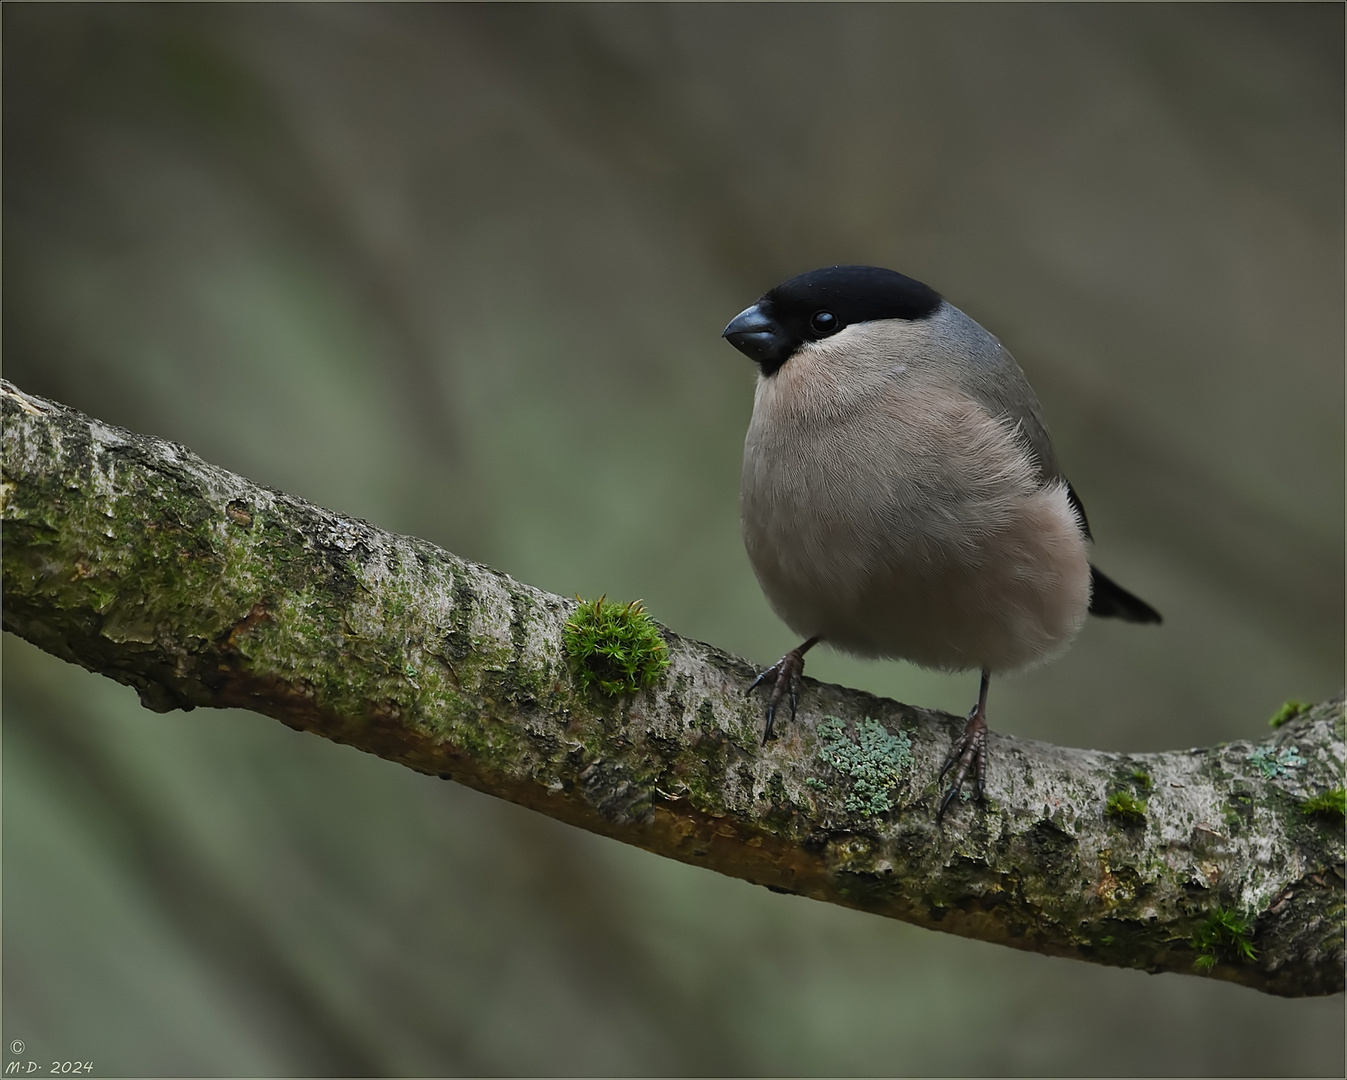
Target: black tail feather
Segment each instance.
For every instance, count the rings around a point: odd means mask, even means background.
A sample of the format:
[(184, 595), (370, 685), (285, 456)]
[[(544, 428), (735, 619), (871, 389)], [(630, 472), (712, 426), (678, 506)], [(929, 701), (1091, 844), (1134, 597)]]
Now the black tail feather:
[(1092, 588), (1089, 613), (1097, 616), (1118, 618), (1132, 623), (1162, 623), (1162, 616), (1149, 605), (1117, 584), (1092, 565), (1091, 570), (1091, 584)]

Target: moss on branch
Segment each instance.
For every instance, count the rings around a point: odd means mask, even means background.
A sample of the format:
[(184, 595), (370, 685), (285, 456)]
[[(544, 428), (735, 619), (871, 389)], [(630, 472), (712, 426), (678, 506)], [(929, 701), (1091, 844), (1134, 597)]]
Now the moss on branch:
[(963, 803), (936, 824), (937, 772), (960, 720), (811, 680), (796, 721), (760, 747), (760, 712), (742, 693), (755, 672), (743, 661), (649, 623), (628, 605), (578, 606), (436, 548), (248, 482), (172, 443), (120, 430), (3, 384), (3, 626), (56, 655), (134, 687), (149, 709), (240, 706), (430, 774), (455, 780), (653, 852), (787, 891), (1013, 947), (1150, 971), (1195, 972), (1290, 996), (1343, 990), (1344, 841), (1323, 793), (1341, 792), (1344, 746), (1342, 699), (1293, 710), (1264, 740), (1175, 753), (1127, 755), (1059, 748), (992, 733), (986, 803)]
[(640, 600), (625, 604), (605, 603), (606, 596), (591, 602), (581, 602), (565, 625), (563, 641), (571, 672), (583, 690), (593, 689), (611, 698), (632, 693), (655, 684), (668, 667), (667, 651), (657, 625), (645, 611)]

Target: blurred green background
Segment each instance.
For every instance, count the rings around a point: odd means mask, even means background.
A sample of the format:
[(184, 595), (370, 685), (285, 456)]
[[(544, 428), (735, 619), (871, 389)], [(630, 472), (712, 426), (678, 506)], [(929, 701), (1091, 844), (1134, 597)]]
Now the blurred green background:
[[(795, 642), (761, 599), (737, 535), (737, 473), (755, 371), (717, 335), (730, 317), (783, 277), (829, 262), (876, 262), (927, 281), (1006, 341), (1039, 390), (1063, 463), (1090, 511), (1100, 566), (1165, 612), (1162, 629), (1095, 622), (1056, 665), (993, 686), (995, 728), (1075, 745), (1143, 752), (1259, 735), (1282, 700), (1338, 692), (1344, 657), (1343, 14), (1342, 6), (43, 6), (3, 8), (4, 358), (8, 378), (109, 421), (176, 440), (252, 479), (439, 544), (558, 593), (640, 598), (671, 628), (768, 663)], [(1339, 1074), (1344, 1070), (1343, 999), (1285, 1001), (1221, 983), (1106, 969), (983, 945), (765, 890), (671, 863), (242, 712), (148, 713), (130, 691), (4, 638), (3, 1039), (25, 1041), (24, 1060), (91, 1060), (99, 1074)], [(966, 711), (977, 681), (820, 654), (809, 673), (925, 705)]]

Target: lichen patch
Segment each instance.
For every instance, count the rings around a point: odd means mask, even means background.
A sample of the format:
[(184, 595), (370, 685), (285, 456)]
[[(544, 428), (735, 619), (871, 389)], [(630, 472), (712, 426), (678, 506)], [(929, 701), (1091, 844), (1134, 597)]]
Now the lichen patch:
[(858, 727), (854, 738), (848, 734), (842, 720), (828, 715), (818, 726), (820, 741), (818, 756), (849, 780), (843, 802), (844, 809), (868, 817), (886, 812), (893, 807), (892, 790), (904, 779), (913, 762), (910, 738), (901, 731), (893, 735), (876, 720), (866, 717)]

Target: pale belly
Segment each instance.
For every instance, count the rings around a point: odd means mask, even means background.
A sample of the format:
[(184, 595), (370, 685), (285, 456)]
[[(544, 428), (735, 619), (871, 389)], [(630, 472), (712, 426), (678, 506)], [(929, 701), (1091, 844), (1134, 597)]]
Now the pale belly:
[(1065, 648), (1084, 623), (1091, 589), (1086, 544), (1062, 484), (1041, 485), (1011, 439), (998, 428), (976, 432), (942, 456), (902, 450), (889, 442), (838, 440), (850, 452), (796, 438), (787, 444), (749, 436), (740, 501), (744, 539), (753, 568), (774, 611), (802, 637), (819, 636), (837, 649), (867, 656), (901, 658), (935, 669), (1013, 671), (1047, 660)]

